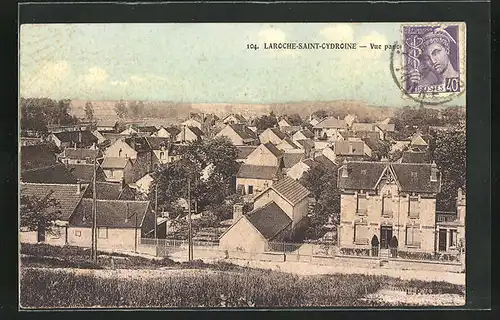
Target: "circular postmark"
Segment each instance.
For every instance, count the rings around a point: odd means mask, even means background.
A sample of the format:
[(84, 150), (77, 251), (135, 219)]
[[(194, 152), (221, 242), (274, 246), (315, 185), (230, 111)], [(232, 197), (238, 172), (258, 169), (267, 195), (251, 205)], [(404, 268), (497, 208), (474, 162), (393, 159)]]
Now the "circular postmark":
[(397, 41), (393, 43), (390, 53), (389, 65), (392, 78), (394, 82), (400, 90), (404, 97), (408, 98), (422, 105), (439, 105), (453, 101), (465, 93), (465, 82), (461, 79), (457, 79), (457, 86), (463, 90), (447, 92), (432, 90), (426, 90), (426, 87), (419, 90), (415, 90), (411, 92), (407, 89), (410, 74), (410, 70), (404, 66), (404, 63), (402, 62), (405, 58), (409, 60), (414, 59), (410, 52), (404, 52), (405, 45), (400, 45)]

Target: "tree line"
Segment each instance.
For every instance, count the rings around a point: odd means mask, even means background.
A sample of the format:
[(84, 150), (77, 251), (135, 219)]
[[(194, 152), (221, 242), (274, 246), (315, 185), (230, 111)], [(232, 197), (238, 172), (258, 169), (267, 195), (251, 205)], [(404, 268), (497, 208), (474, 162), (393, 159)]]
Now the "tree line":
[(21, 98), (20, 103), (21, 119), (20, 123), (22, 132), (30, 131), (41, 132), (47, 132), (50, 125), (71, 125), (79, 122), (75, 116), (70, 115), (71, 105), (71, 100), (67, 99), (59, 100), (54, 100), (46, 98)]

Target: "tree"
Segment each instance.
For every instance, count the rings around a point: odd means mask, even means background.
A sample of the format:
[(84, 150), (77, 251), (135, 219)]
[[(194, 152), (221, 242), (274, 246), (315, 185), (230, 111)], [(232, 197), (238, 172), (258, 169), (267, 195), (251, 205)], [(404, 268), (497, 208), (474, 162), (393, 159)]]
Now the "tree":
[(59, 201), (52, 197), (53, 191), (44, 197), (39, 197), (34, 195), (30, 196), (21, 193), (20, 202), (20, 227), (29, 231), (37, 231), (42, 232), (45, 230), (51, 230), (54, 221), (60, 218), (61, 214)]
[(456, 208), (456, 200), (458, 188), (462, 188), (463, 191), (466, 191), (466, 134), (464, 129), (451, 132), (439, 132), (435, 133), (431, 140), (430, 147), (430, 153), (441, 173), (441, 191), (437, 196), (437, 206), (438, 210), (449, 211), (454, 211)]
[(124, 118), (128, 115), (128, 111), (124, 101), (122, 100), (120, 100), (120, 101), (116, 103), (114, 109), (119, 118)]
[(337, 187), (337, 168), (328, 168), (322, 165), (318, 165), (305, 173), (300, 182), (311, 192), (316, 202), (314, 209), (314, 213), (310, 218), (310, 223), (308, 228), (306, 231), (306, 237), (312, 239), (317, 239), (324, 235), (323, 226), (327, 223), (330, 217), (332, 217), (334, 221), (338, 223), (340, 216), (340, 193)]
[[(40, 101), (33, 99), (29, 99), (21, 98), (20, 105), (21, 116), (20, 123), (22, 132), (26, 131), (47, 132), (47, 125), (46, 116), (43, 109), (39, 104)], [(48, 98), (44, 100), (50, 101)]]
[(329, 113), (325, 110), (321, 109), (316, 111), (312, 113), (312, 115), (317, 117), (321, 119), (325, 118), (329, 116)]
[(287, 117), (288, 120), (292, 125), (297, 126), (302, 126), (303, 124), (303, 120), (300, 116), (299, 114), (295, 113)]
[(69, 125), (78, 123), (78, 119), (75, 117), (70, 115), (71, 104), (71, 100), (65, 99), (57, 101), (46, 98), (21, 98), (20, 104), (21, 114), (21, 131), (35, 131), (41, 133), (47, 132), (47, 127), (50, 125)]
[(136, 118), (140, 117), (144, 115), (144, 105), (142, 101), (136, 102), (138, 101), (132, 101), (128, 102), (128, 110), (131, 115), (135, 118)]
[(87, 101), (85, 105), (85, 112), (86, 118), (87, 120), (91, 121), (93, 120), (94, 112), (93, 106), (91, 102), (89, 101)]
[(272, 111), (269, 115), (264, 115), (256, 119), (255, 126), (256, 126), (258, 130), (263, 131), (269, 128), (276, 127), (276, 126), (278, 122)]
[(372, 151), (372, 153), (371, 157), (373, 161), (379, 161), (383, 158), (389, 158), (390, 146), (389, 142), (380, 140), (375, 143), (376, 144), (370, 146)]

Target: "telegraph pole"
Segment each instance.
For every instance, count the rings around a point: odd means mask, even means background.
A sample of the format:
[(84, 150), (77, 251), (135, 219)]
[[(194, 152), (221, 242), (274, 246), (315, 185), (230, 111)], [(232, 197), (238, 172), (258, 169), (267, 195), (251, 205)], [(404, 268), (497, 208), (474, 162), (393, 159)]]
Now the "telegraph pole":
[(155, 188), (155, 221), (154, 236), (156, 240), (157, 238), (157, 228), (158, 210), (158, 181), (156, 181)]
[(191, 178), (192, 177), (188, 176), (188, 224), (189, 228), (188, 239), (188, 260), (192, 262), (193, 256), (192, 237), (192, 230), (191, 211), (191, 185), (190, 187), (191, 182)]
[(97, 156), (94, 157), (93, 176), (93, 196), (92, 217), (92, 249), (91, 247), (92, 260), (94, 260), (97, 264), (97, 230), (96, 221), (97, 211), (96, 204), (97, 206), (96, 187), (96, 182), (97, 160)]

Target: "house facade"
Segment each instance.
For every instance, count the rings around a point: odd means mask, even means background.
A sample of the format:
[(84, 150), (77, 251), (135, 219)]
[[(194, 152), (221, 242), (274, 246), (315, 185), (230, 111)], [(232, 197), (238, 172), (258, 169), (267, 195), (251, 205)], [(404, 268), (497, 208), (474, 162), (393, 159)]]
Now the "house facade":
[(313, 126), (313, 132), (316, 139), (322, 139), (326, 140), (334, 135), (338, 134), (340, 132), (347, 130), (347, 125), (344, 120), (342, 120), (332, 117), (324, 119)]
[(339, 246), (345, 248), (370, 249), (375, 243), (382, 249), (387, 249), (395, 245), (399, 251), (436, 252), (436, 195), (440, 192), (441, 182), (440, 174), (435, 164), (404, 164), (384, 162), (345, 162), (338, 170), (338, 187), (341, 192), (341, 199), (340, 222), (338, 236)]
[(233, 124), (229, 123), (220, 131), (214, 137), (219, 137), (223, 136), (228, 138), (235, 146), (250, 145), (257, 145), (259, 141), (257, 136), (254, 132), (244, 125), (237, 124)]
[(247, 121), (242, 115), (238, 114), (230, 114), (223, 119), (223, 123), (226, 124), (247, 124)]
[(106, 181), (117, 182), (124, 180), (127, 184), (135, 181), (135, 175), (133, 166), (132, 162), (130, 158), (110, 157), (105, 157), (103, 161), (100, 166), (104, 173)]
[(190, 142), (194, 141), (201, 140), (204, 135), (202, 131), (199, 127), (195, 126), (184, 126), (182, 127), (181, 127), (180, 131), (176, 138), (176, 141), (182, 143)]
[[(105, 151), (105, 158), (128, 158), (131, 160), (133, 172), (133, 177), (131, 182), (140, 178), (154, 169), (154, 155), (147, 139), (143, 137), (130, 137), (132, 138), (119, 139), (108, 148)], [(120, 164), (125, 165), (126, 163), (122, 161)], [(125, 167), (121, 168), (125, 170)]]
[(286, 134), (285, 134), (277, 128), (268, 128), (259, 135), (259, 139), (261, 144), (270, 143), (277, 145), (281, 143), (285, 138), (287, 138)]
[(66, 164), (90, 164), (94, 163), (94, 159), (102, 157), (102, 153), (97, 149), (71, 148), (69, 147), (64, 149), (64, 151), (60, 154), (58, 156), (59, 161)]

